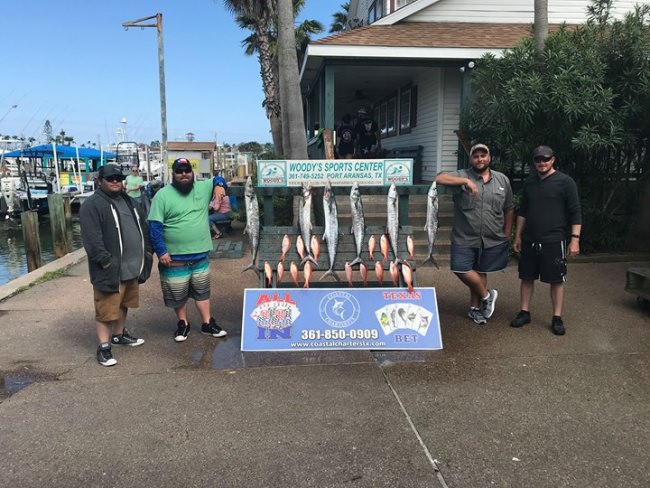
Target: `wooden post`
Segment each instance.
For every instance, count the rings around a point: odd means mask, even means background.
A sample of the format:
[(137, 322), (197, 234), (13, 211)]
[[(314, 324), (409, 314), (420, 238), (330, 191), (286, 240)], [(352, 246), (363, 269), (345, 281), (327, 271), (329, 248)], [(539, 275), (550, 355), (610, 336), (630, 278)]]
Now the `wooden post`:
[[(63, 198), (64, 209), (65, 219), (68, 224), (70, 224), (72, 220), (72, 214), (71, 199), (69, 195), (64, 195)], [(83, 181), (81, 185), (82, 187), (83, 185)]]
[(21, 220), (23, 235), (23, 239), (25, 247), (27, 260), (28, 272), (30, 272), (41, 267), (42, 265), (42, 260), (40, 243), (38, 215), (36, 211), (21, 211)]
[(324, 129), (323, 133), (323, 137), (324, 151), (325, 159), (335, 159), (333, 139), (333, 130), (329, 129)]
[(64, 210), (63, 196), (60, 194), (50, 194), (48, 197), (48, 204), (54, 251), (54, 255), (56, 259), (63, 257), (68, 253), (69, 245), (66, 230), (66, 224)]

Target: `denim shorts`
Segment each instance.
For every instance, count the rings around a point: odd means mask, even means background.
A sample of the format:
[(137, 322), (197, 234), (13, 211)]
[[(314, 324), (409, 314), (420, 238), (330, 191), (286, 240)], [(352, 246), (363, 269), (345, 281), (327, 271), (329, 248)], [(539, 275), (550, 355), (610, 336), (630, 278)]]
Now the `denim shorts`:
[(489, 273), (503, 271), (506, 267), (508, 263), (509, 245), (509, 241), (504, 241), (502, 244), (488, 248), (474, 248), (459, 246), (452, 243), (451, 250), (451, 270), (455, 273), (466, 273), (472, 270), (481, 273)]

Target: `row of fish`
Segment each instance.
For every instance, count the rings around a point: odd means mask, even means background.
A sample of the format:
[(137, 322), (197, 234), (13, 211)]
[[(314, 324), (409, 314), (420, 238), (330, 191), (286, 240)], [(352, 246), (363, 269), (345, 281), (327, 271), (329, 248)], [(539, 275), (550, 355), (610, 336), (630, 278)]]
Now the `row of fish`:
[[(320, 253), (320, 242), (317, 236), (312, 234), (313, 225), (311, 220), (312, 210), (312, 187), (308, 184), (302, 187), (299, 208), (299, 223), (300, 233), (296, 240), (296, 249), (301, 259), (300, 265), (304, 267), (309, 263), (309, 269), (303, 271), (310, 276), (313, 270), (311, 263), (318, 267), (318, 257)], [(389, 189), (387, 201), (387, 216), (386, 233), (380, 236), (379, 245), (384, 262), (388, 261), (388, 250), (391, 249), (395, 259), (388, 270), (394, 267), (399, 277), (399, 265), (403, 275), (412, 275), (412, 270), (407, 261), (399, 258), (397, 245), (399, 234), (399, 197), (394, 183)], [(340, 282), (340, 278), (335, 270), (339, 233), (338, 210), (335, 196), (329, 181), (324, 190), (323, 203), (325, 222), (323, 238), (327, 246), (329, 262), (329, 267), (320, 279), (330, 275)], [(350, 200), (352, 220), (351, 233), (354, 237), (356, 257), (345, 266), (347, 280), (351, 283), (349, 270), (358, 264), (365, 284), (367, 281), (367, 265), (361, 256), (365, 237), (366, 227), (359, 184), (353, 183), (350, 194)], [(249, 176), (245, 186), (246, 226), (244, 233), (248, 233), (252, 257), (252, 261), (243, 271), (251, 269), (260, 274), (255, 264), (259, 248), (260, 235), (259, 208), (255, 191)], [(433, 251), (438, 225), (438, 196), (435, 182), (433, 182), (427, 194), (427, 215), (424, 229), (427, 233), (428, 245), (428, 254), (423, 263), (431, 262), (438, 268)], [(279, 263), (283, 263), (291, 246), (290, 236), (284, 235), (282, 242), (282, 252)], [(373, 253), (378, 240), (372, 234), (368, 240), (369, 259), (374, 260)], [(407, 236), (407, 248), (410, 259), (414, 260), (414, 244), (412, 236)], [(376, 262), (375, 271), (380, 284), (383, 278), (383, 266)], [(309, 280), (306, 276), (305, 282), (308, 287)]]
[[(389, 275), (394, 287), (398, 287), (400, 274), (409, 291), (414, 291), (413, 282), (413, 271), (411, 266), (406, 260), (401, 263), (390, 262), (389, 269)], [(310, 281), (313, 271), (311, 261), (306, 261), (303, 268), (304, 288), (309, 288)], [(274, 270), (270, 262), (265, 261), (264, 266), (264, 274), (267, 287), (273, 286), (273, 276)], [(346, 262), (344, 268), (346, 277), (349, 287), (354, 287), (354, 271), (350, 262)], [(299, 269), (296, 263), (292, 261), (289, 268), (292, 279), (296, 287), (300, 287), (299, 280)], [(381, 262), (376, 261), (374, 272), (380, 287), (383, 285), (384, 275), (384, 270)], [(275, 270), (277, 280), (276, 285), (282, 282), (285, 271), (284, 261), (282, 260), (277, 263)], [(363, 261), (359, 266), (359, 270), (364, 286), (368, 286), (368, 268)]]

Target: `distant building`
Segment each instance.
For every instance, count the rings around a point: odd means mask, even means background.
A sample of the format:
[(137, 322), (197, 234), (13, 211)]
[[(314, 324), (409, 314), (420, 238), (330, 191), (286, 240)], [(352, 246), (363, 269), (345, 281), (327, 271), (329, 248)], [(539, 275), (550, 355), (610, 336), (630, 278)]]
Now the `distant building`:
[(176, 141), (168, 142), (168, 168), (171, 173), (172, 162), (178, 158), (185, 158), (190, 161), (195, 172), (199, 177), (206, 178), (210, 177), (214, 175), (215, 164), (216, 160), (215, 156), (217, 147), (215, 142)]

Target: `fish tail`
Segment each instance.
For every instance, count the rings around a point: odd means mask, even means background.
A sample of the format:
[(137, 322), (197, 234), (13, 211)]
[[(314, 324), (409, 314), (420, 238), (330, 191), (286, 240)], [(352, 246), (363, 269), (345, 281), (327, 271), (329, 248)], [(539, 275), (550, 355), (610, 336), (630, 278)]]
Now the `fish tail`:
[(318, 264), (318, 261), (314, 259), (314, 257), (313, 256), (308, 254), (302, 259), (300, 265), (303, 266), (307, 261), (311, 261), (317, 268)]
[(337, 282), (341, 282), (340, 278), (336, 272), (331, 267), (329, 270), (320, 277), (319, 281), (322, 281), (325, 277), (330, 275), (334, 277)]
[(350, 266), (354, 267), (355, 265), (360, 264), (365, 264), (365, 261), (359, 256), (357, 256), (351, 263), (350, 261)]
[(431, 254), (423, 261), (423, 265), (429, 262), (431, 262), (438, 270), (439, 268), (439, 266), (433, 254)]
[(248, 270), (253, 270), (257, 274), (258, 278), (260, 277), (260, 273), (256, 266), (254, 262), (250, 262), (252, 263), (250, 264), (242, 270), (242, 274), (243, 273)]

